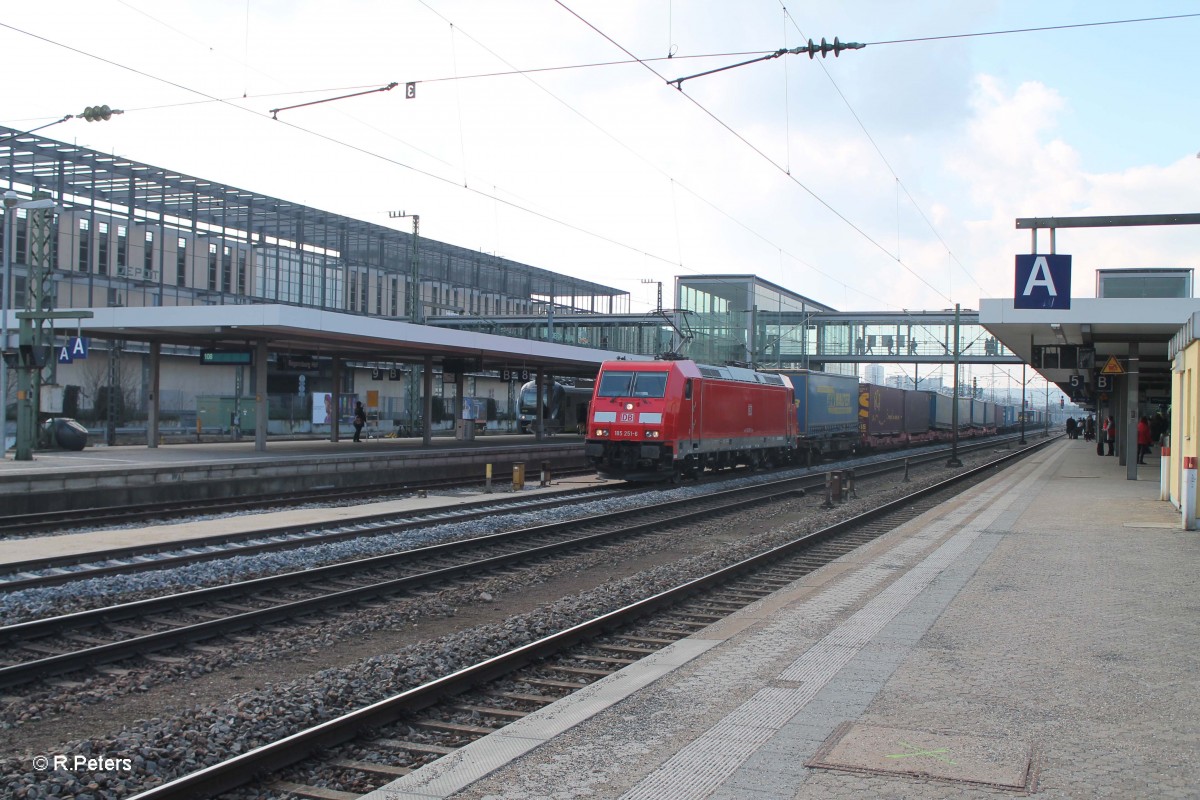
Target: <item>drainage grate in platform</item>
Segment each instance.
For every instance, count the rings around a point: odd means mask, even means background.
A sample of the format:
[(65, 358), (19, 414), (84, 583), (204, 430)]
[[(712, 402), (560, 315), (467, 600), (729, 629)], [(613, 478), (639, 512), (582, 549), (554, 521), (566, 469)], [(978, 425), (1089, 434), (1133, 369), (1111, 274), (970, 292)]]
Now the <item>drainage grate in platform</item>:
[(1032, 792), (1036, 782), (1032, 749), (1028, 743), (1010, 740), (846, 723), (839, 726), (808, 763), (807, 767), (923, 778)]

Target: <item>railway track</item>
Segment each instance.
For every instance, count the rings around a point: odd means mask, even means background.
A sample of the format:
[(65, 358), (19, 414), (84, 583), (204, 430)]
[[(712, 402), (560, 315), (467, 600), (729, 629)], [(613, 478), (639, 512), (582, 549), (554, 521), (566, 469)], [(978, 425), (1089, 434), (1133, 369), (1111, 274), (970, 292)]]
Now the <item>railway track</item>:
[[(0, 628), (0, 641), (7, 651), (0, 666), (0, 686), (11, 686), (184, 645), (398, 594), (410, 593), (486, 570), (502, 569), (584, 547), (602, 546), (621, 538), (659, 529), (673, 519), (704, 518), (791, 493), (823, 488), (824, 474), (810, 474), (683, 500), (487, 536), (343, 562), (12, 624)], [(891, 471), (914, 459), (909, 457), (858, 468), (860, 477)], [(365, 526), (356, 525), (330, 535), (340, 538), (367, 535)], [(142, 566), (121, 564), (92, 568), (82, 578), (107, 570), (137, 569)], [(931, 461), (945, 455), (940, 450), (923, 453), (920, 458)], [(495, 509), (474, 509), (470, 516), (493, 515)], [(452, 510), (437, 522), (455, 521), (461, 518)], [(51, 575), (47, 580), (61, 583), (67, 576)], [(376, 521), (386, 530), (395, 520)], [(207, 558), (212, 554), (202, 553), (180, 558)]]
[(157, 800), (216, 795), (255, 782), (254, 791), (290, 792), (301, 796), (348, 800), (456, 749), (625, 666), (761, 598), (914, 517), (989, 474), (995, 467), (1044, 445), (1047, 440), (860, 515), (770, 549), (713, 572), (403, 692), (142, 792), (135, 800)]
[[(141, 523), (176, 520), (216, 513), (240, 513), (325, 503), (338, 504), (397, 495), (410, 495), (416, 492), (479, 487), (481, 483), (480, 476), (473, 474), (459, 478), (423, 481), (415, 480), (383, 483), (364, 487), (316, 489), (251, 497), (202, 499), (84, 509), (72, 509), (25, 514), (0, 516), (0, 538), (46, 533), (82, 528), (90, 529), (125, 526)], [(556, 478), (594, 476), (594, 471), (589, 469), (556, 471)]]
[(589, 486), (548, 497), (499, 496), (449, 507), (439, 507), (401, 517), (395, 512), (373, 514), (336, 522), (298, 524), (164, 542), (153, 542), (108, 550), (103, 553), (75, 553), (8, 563), (0, 567), (0, 592), (10, 592), (65, 584), (75, 581), (177, 567), (238, 556), (256, 555), (349, 540), (355, 540), (506, 514), (543, 510), (630, 493), (627, 487)]
[(584, 548), (607, 546), (626, 537), (656, 532), (665, 524), (727, 513), (803, 490), (802, 480), (790, 479), (718, 493), (495, 534), (173, 594), (0, 627), (0, 687), (9, 687), (229, 634), (399, 594), (415, 592), (487, 571), (514, 567)]
[[(543, 509), (576, 502), (583, 498), (592, 500), (629, 491), (631, 487), (594, 486), (582, 488), (561, 500), (547, 499), (523, 500), (507, 498), (490, 499), (414, 515), (409, 520), (398, 520), (394, 513), (366, 514), (351, 521), (322, 524), (307, 523), (163, 542), (152, 542), (107, 550), (99, 561), (96, 553), (84, 552), (12, 562), (0, 566), (0, 593), (66, 584), (73, 581), (176, 567), (242, 555), (254, 555), (421, 528), (449, 522), (460, 522), (493, 514)], [(939, 449), (905, 456), (904, 460), (917, 464), (944, 458), (948, 451)], [(990, 440), (961, 448), (965, 452), (974, 447), (991, 447), (1005, 440)], [(869, 466), (857, 471), (864, 476), (877, 472)], [(448, 488), (462, 488), (461, 484), (453, 483)]]

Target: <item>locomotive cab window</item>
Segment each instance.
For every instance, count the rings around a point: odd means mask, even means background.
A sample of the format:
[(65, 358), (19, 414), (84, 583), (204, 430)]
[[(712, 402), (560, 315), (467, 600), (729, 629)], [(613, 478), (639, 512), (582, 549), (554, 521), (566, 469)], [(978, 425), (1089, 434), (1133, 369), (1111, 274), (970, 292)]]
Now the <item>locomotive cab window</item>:
[(637, 397), (660, 398), (664, 397), (666, 392), (667, 372), (642, 372), (635, 375), (633, 389), (633, 396)]
[(620, 372), (606, 371), (601, 376), (597, 393), (597, 397), (632, 397), (661, 398), (665, 396), (667, 379), (667, 372)]
[(599, 385), (596, 393), (598, 397), (624, 397), (632, 395), (631, 389), (634, 373), (628, 372), (618, 372), (606, 371), (601, 375)]

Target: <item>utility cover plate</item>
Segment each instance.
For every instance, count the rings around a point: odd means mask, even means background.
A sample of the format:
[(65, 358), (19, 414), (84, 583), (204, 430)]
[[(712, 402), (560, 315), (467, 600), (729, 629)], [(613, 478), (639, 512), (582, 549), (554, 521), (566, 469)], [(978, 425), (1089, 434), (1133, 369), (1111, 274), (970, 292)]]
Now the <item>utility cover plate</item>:
[(1035, 777), (1032, 765), (1032, 749), (1028, 743), (998, 739), (856, 724), (847, 722), (839, 726), (808, 763), (808, 767), (915, 777), (1032, 791)]

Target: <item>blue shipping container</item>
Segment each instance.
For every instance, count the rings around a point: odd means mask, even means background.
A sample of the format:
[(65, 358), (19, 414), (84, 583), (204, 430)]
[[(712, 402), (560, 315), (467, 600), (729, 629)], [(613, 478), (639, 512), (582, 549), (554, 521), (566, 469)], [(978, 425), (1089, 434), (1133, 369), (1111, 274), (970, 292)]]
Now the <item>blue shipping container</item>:
[(858, 433), (858, 381), (857, 377), (810, 371), (781, 372), (793, 385), (797, 405), (798, 431), (800, 438), (823, 438)]

